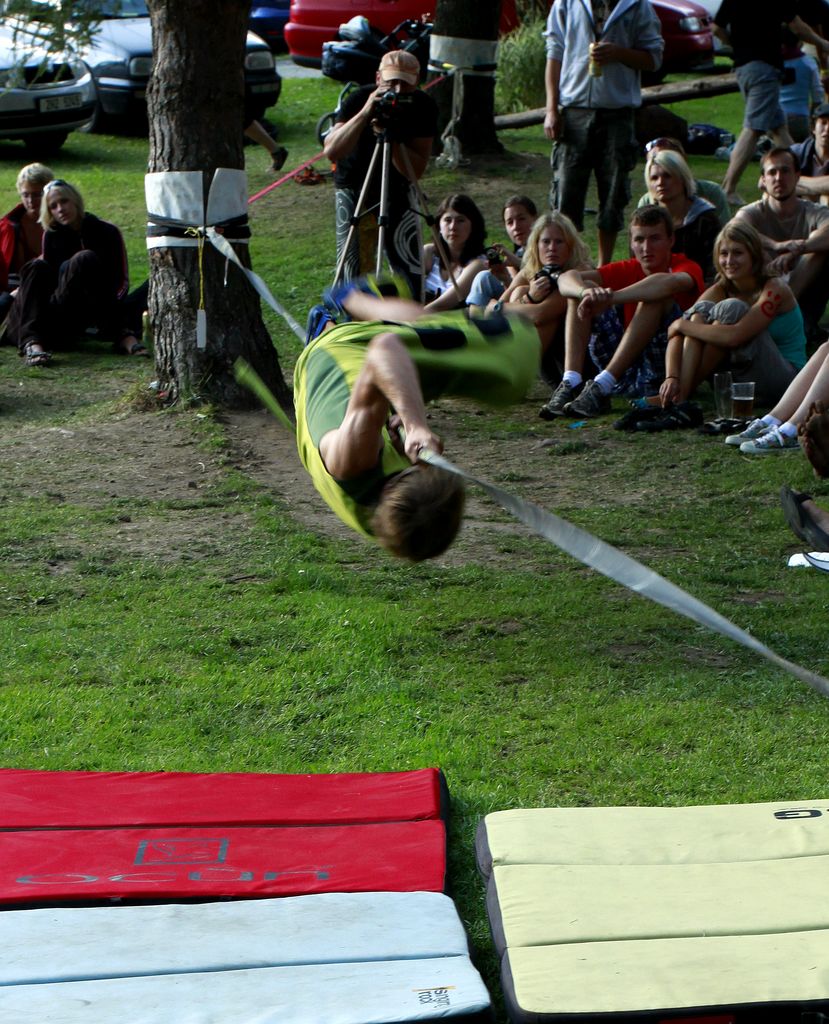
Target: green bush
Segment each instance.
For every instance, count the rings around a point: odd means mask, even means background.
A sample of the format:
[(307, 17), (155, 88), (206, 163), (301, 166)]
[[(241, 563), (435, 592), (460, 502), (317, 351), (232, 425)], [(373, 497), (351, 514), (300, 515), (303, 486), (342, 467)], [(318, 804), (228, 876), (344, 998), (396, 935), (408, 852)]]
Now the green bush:
[(545, 102), (544, 76), (546, 63), (545, 42), (542, 35), (545, 25), (545, 18), (535, 17), (521, 23), (520, 27), (501, 40), (496, 87), (496, 112), (501, 113), (511, 113), (544, 106)]

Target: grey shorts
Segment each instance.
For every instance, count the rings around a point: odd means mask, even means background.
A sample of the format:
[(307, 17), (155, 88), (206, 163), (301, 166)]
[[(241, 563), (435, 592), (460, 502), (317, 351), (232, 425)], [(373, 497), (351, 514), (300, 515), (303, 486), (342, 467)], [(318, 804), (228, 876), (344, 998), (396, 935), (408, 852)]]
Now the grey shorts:
[(744, 127), (757, 131), (768, 131), (783, 127), (786, 123), (786, 117), (780, 102), (780, 73), (778, 69), (762, 61), (751, 61), (735, 69), (739, 87), (745, 101)]
[[(762, 331), (747, 343), (735, 349), (729, 349), (717, 370), (731, 370), (733, 382), (755, 382), (755, 402), (762, 406), (773, 406), (778, 402), (798, 372), (796, 367), (783, 357), (768, 331)], [(704, 316), (707, 322), (733, 324), (740, 320), (750, 308), (745, 302), (734, 297), (715, 303), (705, 300), (698, 302), (683, 315), (686, 319), (697, 313)]]
[(598, 229), (609, 232), (618, 232), (624, 228), (624, 210), (630, 200), (629, 176), (639, 156), (634, 131), (634, 111), (630, 108), (603, 110), (570, 107), (563, 110), (563, 126), (561, 138), (554, 144), (551, 160), (553, 178), (551, 192), (552, 206), (564, 213), (582, 230), (585, 199), (591, 172), (595, 175), (599, 202)]

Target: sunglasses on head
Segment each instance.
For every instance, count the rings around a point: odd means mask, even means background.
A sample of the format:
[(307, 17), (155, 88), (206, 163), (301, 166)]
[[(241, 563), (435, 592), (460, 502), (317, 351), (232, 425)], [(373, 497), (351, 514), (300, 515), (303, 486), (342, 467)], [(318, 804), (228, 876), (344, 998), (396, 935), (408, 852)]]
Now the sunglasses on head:
[(666, 137), (660, 137), (651, 140), (645, 144), (644, 151), (648, 153), (655, 149), (669, 149), (676, 152), (680, 152), (679, 148), (674, 140)]
[(68, 183), (62, 179), (53, 179), (45, 185), (43, 190), (44, 194), (48, 193), (52, 189), (56, 187), (66, 187)]

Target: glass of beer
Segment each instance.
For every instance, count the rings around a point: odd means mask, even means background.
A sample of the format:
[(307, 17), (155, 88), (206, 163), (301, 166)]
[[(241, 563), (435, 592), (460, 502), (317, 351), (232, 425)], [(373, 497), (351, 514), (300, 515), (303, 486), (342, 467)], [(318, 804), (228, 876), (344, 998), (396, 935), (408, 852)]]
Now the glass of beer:
[(731, 408), (732, 418), (737, 419), (747, 419), (752, 415), (754, 402), (755, 382), (733, 382), (731, 388)]

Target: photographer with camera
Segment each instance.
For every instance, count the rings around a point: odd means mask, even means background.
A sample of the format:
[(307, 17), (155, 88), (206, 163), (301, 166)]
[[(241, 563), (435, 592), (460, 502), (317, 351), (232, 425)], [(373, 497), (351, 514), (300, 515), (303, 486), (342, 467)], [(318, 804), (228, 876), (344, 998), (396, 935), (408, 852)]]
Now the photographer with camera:
[(561, 378), (564, 350), (563, 330), (568, 301), (561, 296), (558, 286), (559, 276), (567, 270), (588, 271), (594, 269), (588, 250), (572, 221), (565, 215), (557, 211), (546, 211), (534, 224), (527, 241), (521, 269), (499, 299), (488, 303), (486, 314), (517, 313), (534, 323), (539, 335), (543, 354), (542, 375), (557, 380)]
[[(324, 143), (325, 156), (335, 163), (336, 242), (338, 263), (345, 248), (358, 201), (377, 146), (384, 141), (391, 142), (391, 162), (388, 185), (388, 220), (384, 237), (386, 254), (392, 269), (406, 277), (414, 295), (420, 294), (422, 272), (418, 225), (410, 174), (417, 180), (426, 170), (437, 128), (438, 111), (434, 100), (419, 89), (420, 63), (414, 55), (404, 50), (395, 50), (383, 55), (376, 76), (376, 84), (361, 87), (347, 96)], [(372, 268), (375, 242), (376, 215), (381, 193), (381, 175), (378, 164), (366, 194), (367, 209), (374, 215), (361, 218), (359, 229), (353, 233), (344, 265), (342, 279), (348, 281)]]

